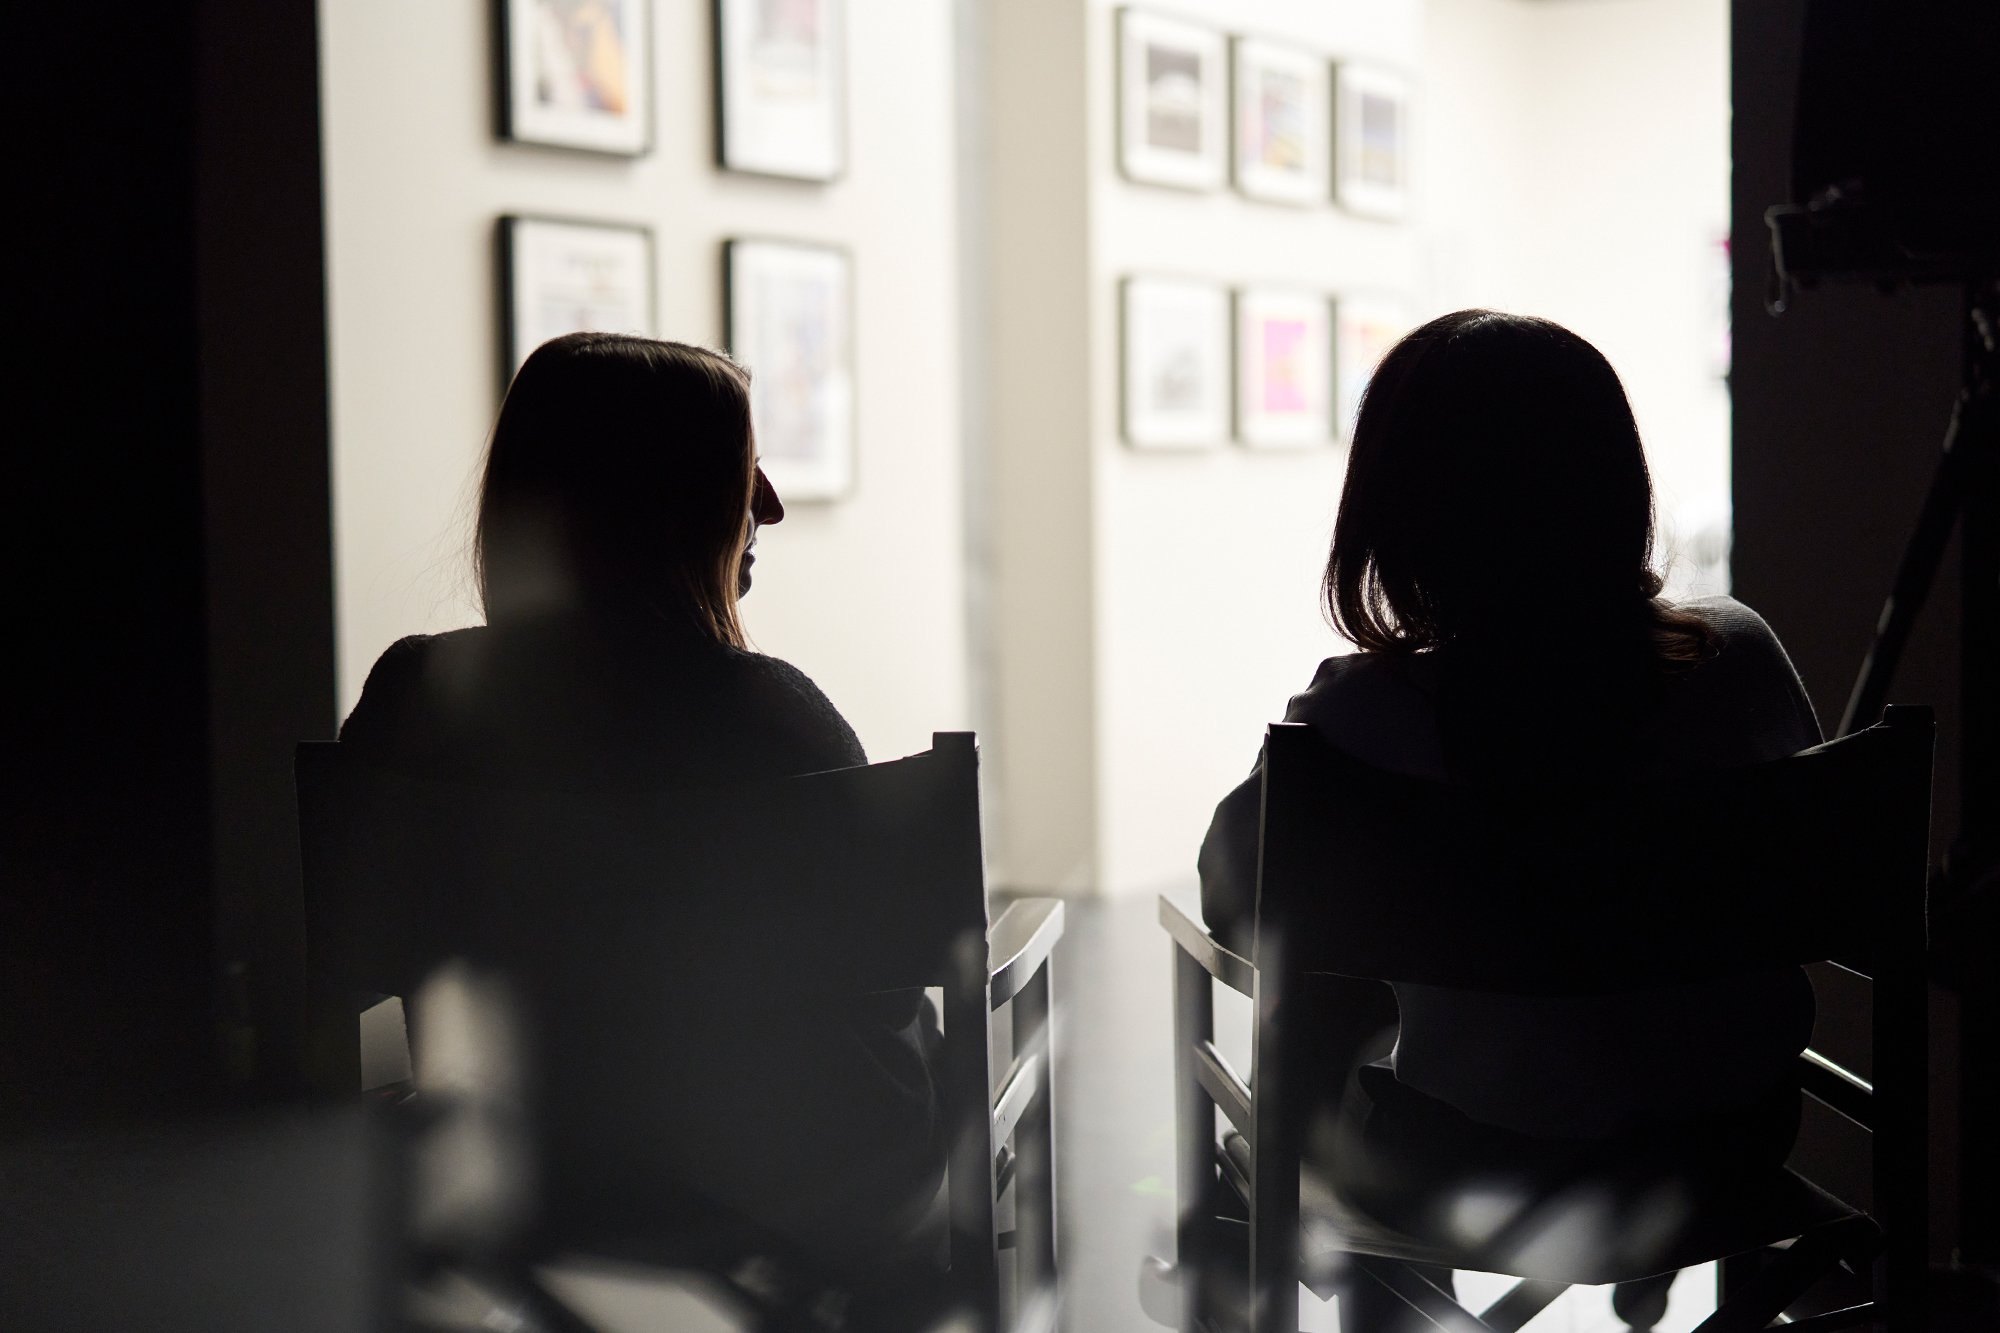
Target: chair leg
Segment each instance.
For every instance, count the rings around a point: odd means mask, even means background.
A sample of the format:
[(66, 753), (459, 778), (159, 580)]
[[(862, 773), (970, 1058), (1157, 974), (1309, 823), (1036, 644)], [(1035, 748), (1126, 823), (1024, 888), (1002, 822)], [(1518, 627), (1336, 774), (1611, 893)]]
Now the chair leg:
[(1515, 1333), (1570, 1288), (1570, 1284), (1530, 1279), (1523, 1279), (1479, 1315), (1479, 1320), (1496, 1333)]
[(1671, 1286), (1679, 1273), (1675, 1272), (1640, 1280), (1615, 1284), (1612, 1295), (1612, 1306), (1615, 1314), (1631, 1329), (1636, 1331), (1654, 1328), (1666, 1314)]
[[(1350, 1259), (1370, 1285), (1386, 1290), (1403, 1308), (1404, 1318), (1398, 1321), (1400, 1327), (1430, 1327), (1449, 1333), (1494, 1333), (1495, 1327), (1459, 1305), (1455, 1297), (1425, 1274), (1438, 1271), (1378, 1257), (1355, 1255)], [(1342, 1311), (1343, 1333), (1376, 1333), (1366, 1324), (1386, 1322), (1376, 1313), (1381, 1307), (1377, 1301), (1358, 1297), (1349, 1308), (1368, 1310), (1375, 1317), (1349, 1322), (1347, 1308)]]
[(1176, 1181), (1177, 1204), (1176, 1257), (1180, 1284), (1182, 1333), (1199, 1333), (1208, 1317), (1209, 1267), (1217, 1258), (1210, 1240), (1218, 1203), (1219, 1182), (1215, 1160), (1215, 1112), (1195, 1073), (1195, 1050), (1213, 1036), (1213, 999), (1210, 978), (1197, 962), (1174, 944), (1174, 994)]
[(1738, 1256), (1723, 1260), (1719, 1275), (1720, 1298), (1716, 1312), (1697, 1327), (1696, 1333), (1748, 1333), (1765, 1328), (1835, 1266), (1869, 1244), (1876, 1234), (1872, 1223), (1859, 1217), (1825, 1226), (1802, 1237), (1753, 1270), (1733, 1266), (1743, 1263), (1758, 1264), (1756, 1255)]
[(1024, 1052), (1037, 1052), (1042, 1058), (1040, 1085), (1015, 1129), (1015, 1267), (1016, 1309), (1029, 1324), (1044, 1317), (1044, 1307), (1052, 1311), (1057, 1295), (1057, 1217), (1053, 1122), (1053, 1047), (1050, 957), (1011, 1004), (1015, 1057), (1020, 1060)]

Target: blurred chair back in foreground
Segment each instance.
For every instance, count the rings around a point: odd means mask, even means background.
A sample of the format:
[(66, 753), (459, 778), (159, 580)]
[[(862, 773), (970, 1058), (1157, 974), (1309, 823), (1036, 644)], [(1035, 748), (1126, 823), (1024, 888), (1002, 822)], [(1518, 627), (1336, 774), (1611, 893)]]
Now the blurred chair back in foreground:
[[(693, 1034), (725, 1011), (774, 1014), (889, 990), (941, 987), (944, 1043), (937, 1069), (949, 1143), (950, 1282), (962, 1310), (983, 1330), (1035, 1320), (1054, 1310), (1054, 1193), (1049, 1050), (1050, 954), (1063, 926), (1059, 902), (1015, 901), (989, 932), (978, 825), (976, 747), (970, 733), (938, 733), (930, 751), (890, 763), (704, 791), (569, 793), (479, 787), (414, 778), (356, 761), (331, 742), (301, 745), (298, 766), (316, 1081), (343, 1092), (358, 1086), (357, 1013), (383, 994), (410, 996), (426, 975), (450, 958), (507, 978), (529, 1019), (539, 1140), (576, 1142), (621, 1105), (688, 1106), (719, 1095), (740, 1071), (728, 1068), (670, 1087), (655, 1086), (675, 1054), (704, 1049)], [(1016, 1033), (1013, 1063), (995, 1087), (988, 1018), (1009, 1003)], [(1015, 1249), (1014, 1297), (1003, 1311), (999, 1279), (1001, 1247)], [(1001, 1235), (996, 1201), (1013, 1189), (1016, 1226)], [(814, 1105), (781, 1108), (802, 1128), (813, 1124)]]

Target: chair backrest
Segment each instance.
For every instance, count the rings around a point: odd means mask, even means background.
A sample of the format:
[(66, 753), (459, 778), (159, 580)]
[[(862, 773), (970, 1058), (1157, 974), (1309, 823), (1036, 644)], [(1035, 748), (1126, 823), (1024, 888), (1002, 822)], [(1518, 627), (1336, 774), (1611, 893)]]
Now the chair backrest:
[(1933, 729), (1929, 709), (1892, 708), (1876, 727), (1774, 762), (1647, 783), (1525, 783), (1507, 787), (1457, 786), (1381, 772), (1337, 751), (1302, 724), (1271, 725), (1266, 742), (1258, 883), (1257, 966), (1522, 994), (1586, 994), (1632, 989), (1777, 964), (1839, 959), (1867, 973), (1884, 950), (1922, 957)]
[(607, 984), (648, 987), (648, 998), (724, 1003), (744, 995), (774, 1000), (947, 984), (969, 939), (983, 973), (986, 918), (977, 808), (976, 751), (970, 733), (939, 733), (930, 751), (884, 764), (715, 789), (583, 794), (477, 786), (421, 779), (368, 763), (332, 743), (303, 743), (297, 761), (310, 981), (319, 1003), (339, 1005), (358, 993), (408, 994), (436, 964), (456, 956), (526, 979), (545, 1001), (560, 1003), (564, 992), (601, 994)]

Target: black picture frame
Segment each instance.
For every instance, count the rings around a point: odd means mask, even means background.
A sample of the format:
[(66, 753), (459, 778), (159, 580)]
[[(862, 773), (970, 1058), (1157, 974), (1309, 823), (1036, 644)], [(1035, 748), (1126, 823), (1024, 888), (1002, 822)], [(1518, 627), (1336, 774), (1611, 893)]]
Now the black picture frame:
[[(785, 502), (832, 502), (852, 497), (858, 484), (858, 382), (856, 346), (856, 281), (852, 251), (838, 243), (750, 235), (727, 238), (721, 246), (722, 340), (729, 353), (750, 370), (753, 414), (758, 434), (760, 462), (776, 490)], [(745, 289), (759, 266), (769, 272), (772, 265), (784, 266), (796, 277), (831, 277), (839, 306), (828, 316), (827, 329), (832, 341), (831, 365), (822, 380), (805, 391), (808, 401), (776, 402), (774, 395), (799, 392), (799, 384), (811, 371), (772, 363), (763, 353), (786, 354), (763, 336), (762, 313)], [(830, 451), (819, 459), (801, 454), (792, 423), (802, 414), (823, 414), (815, 424), (831, 429)]]
[(648, 155), (654, 147), (653, 0), (604, 0), (628, 18), (618, 43), (631, 64), (625, 84), (628, 107), (625, 115), (614, 118), (599, 112), (559, 107), (540, 107), (528, 86), (534, 82), (536, 55), (525, 40), (537, 17), (549, 13), (567, 0), (494, 0), (491, 7), (493, 60), (493, 110), (496, 137), (506, 142), (624, 158)]
[(846, 175), (848, 164), (847, 0), (813, 0), (823, 21), (816, 52), (791, 51), (788, 63), (796, 65), (801, 54), (810, 56), (814, 77), (822, 83), (820, 104), (805, 123), (759, 106), (748, 91), (752, 82), (738, 65), (753, 58), (757, 41), (748, 35), (754, 0), (711, 0), (713, 162), (718, 169), (733, 173), (822, 184), (838, 181)]
[[(598, 321), (599, 331), (627, 332), (649, 337), (658, 335), (657, 269), (653, 231), (642, 224), (511, 212), (496, 219), (495, 252), (499, 316), (497, 321), (496, 358), (502, 392), (527, 354), (547, 338), (592, 327), (593, 320), (558, 329), (548, 317), (526, 318), (524, 308), (537, 295), (528, 289), (526, 267), (536, 258), (530, 252), (537, 240), (559, 240), (566, 236), (579, 243), (593, 236), (605, 247), (614, 246), (638, 270), (636, 288), (624, 293), (637, 318)], [(607, 330), (600, 326), (615, 322), (626, 326)]]

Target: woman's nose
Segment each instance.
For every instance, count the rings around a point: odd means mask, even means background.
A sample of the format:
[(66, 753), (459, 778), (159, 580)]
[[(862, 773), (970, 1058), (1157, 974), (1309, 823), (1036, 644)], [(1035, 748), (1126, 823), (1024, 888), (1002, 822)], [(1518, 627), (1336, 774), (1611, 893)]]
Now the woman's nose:
[(756, 469), (756, 480), (752, 498), (751, 513), (754, 521), (761, 526), (779, 523), (785, 515), (785, 508), (776, 491), (760, 466)]

